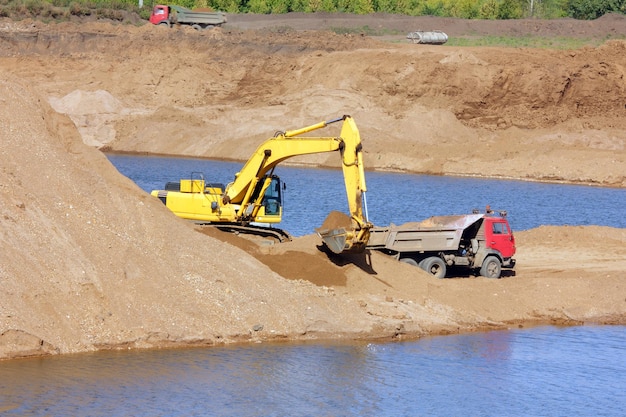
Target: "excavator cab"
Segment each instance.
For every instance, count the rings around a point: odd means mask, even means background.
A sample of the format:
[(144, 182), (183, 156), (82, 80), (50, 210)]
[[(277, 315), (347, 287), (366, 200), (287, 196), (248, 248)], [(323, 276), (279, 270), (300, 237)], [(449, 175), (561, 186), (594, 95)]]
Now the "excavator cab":
[(265, 210), (265, 215), (276, 215), (280, 216), (282, 213), (282, 205), (281, 182), (279, 176), (272, 176), (270, 185), (266, 191), (262, 203)]
[(250, 195), (249, 203), (242, 207), (239, 213), (241, 219), (256, 225), (268, 225), (271, 223), (278, 223), (282, 220), (283, 208), (283, 203), (281, 191), (281, 183), (280, 178), (276, 175), (265, 175), (258, 180)]
[[(277, 175), (268, 175), (263, 178), (257, 183), (249, 201), (256, 202), (260, 202), (260, 206), (254, 217), (256, 223), (277, 223), (281, 221), (282, 217), (282, 207), (283, 203), (281, 189), (282, 182)], [(263, 191), (265, 183), (269, 179), (269, 184), (265, 190)], [(249, 210), (254, 211), (254, 204), (250, 204)], [(264, 192), (262, 198), (259, 196)]]

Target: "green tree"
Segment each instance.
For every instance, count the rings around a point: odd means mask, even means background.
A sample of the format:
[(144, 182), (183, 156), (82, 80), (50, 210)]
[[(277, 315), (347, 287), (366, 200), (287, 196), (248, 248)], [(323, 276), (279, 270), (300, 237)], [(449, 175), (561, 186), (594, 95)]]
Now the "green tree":
[(497, 17), (499, 19), (518, 19), (524, 16), (524, 11), (521, 3), (517, 0), (503, 0), (498, 4)]
[(337, 6), (334, 0), (310, 0), (304, 11), (307, 12), (314, 12), (321, 11), (330, 12), (334, 12), (338, 11)]
[(416, 13), (418, 15), (442, 16), (446, 16), (445, 9), (445, 5), (443, 0), (425, 0), (420, 3), (418, 3)]
[(337, 3), (336, 3), (338, 11), (349, 13), (362, 14), (372, 13), (374, 10), (371, 0), (337, 0)]
[(292, 0), (291, 6), (291, 10), (295, 12), (302, 12), (306, 11), (306, 7), (308, 6), (309, 2), (309, 0)]
[(266, 0), (250, 0), (248, 3), (248, 7), (250, 12), (252, 13), (263, 14), (269, 14), (270, 12), (270, 6)]
[(568, 12), (571, 17), (578, 19), (595, 19), (609, 12), (613, 12), (626, 13), (626, 0), (570, 0)]
[(489, 19), (493, 20), (498, 18), (498, 0), (486, 0), (481, 3), (479, 15), (480, 19)]
[(386, 13), (390, 13), (392, 14), (399, 13), (399, 1), (389, 0), (374, 0), (373, 5), (376, 11)]
[(480, 2), (475, 0), (460, 0), (453, 5), (452, 6), (451, 11), (452, 16), (460, 18), (470, 19), (474, 19), (479, 17), (480, 9)]
[(207, 2), (209, 6), (215, 10), (217, 10), (229, 13), (237, 13), (241, 11), (247, 11), (246, 7), (247, 7), (248, 0), (208, 0)]
[(567, 5), (570, 0), (527, 0), (527, 11), (524, 15), (535, 17), (548, 19), (553, 18), (558, 18), (567, 16)]
[(268, 3), (270, 8), (270, 13), (278, 14), (285, 13), (286, 13), (292, 10), (290, 10), (291, 0), (267, 0)]

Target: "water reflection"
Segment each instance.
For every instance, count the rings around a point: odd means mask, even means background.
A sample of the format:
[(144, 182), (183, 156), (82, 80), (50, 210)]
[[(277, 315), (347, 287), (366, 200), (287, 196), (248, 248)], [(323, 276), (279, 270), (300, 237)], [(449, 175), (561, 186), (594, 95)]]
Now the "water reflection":
[(388, 344), (370, 343), (264, 344), (244, 346), (162, 351), (113, 352), (0, 362), (0, 411), (3, 416), (264, 416), (410, 416), (420, 415), (445, 416), (468, 415), (522, 416), (535, 415), (587, 416), (592, 415), (621, 416), (626, 406), (624, 390), (626, 326), (557, 328), (553, 327), (428, 338), (413, 342)]

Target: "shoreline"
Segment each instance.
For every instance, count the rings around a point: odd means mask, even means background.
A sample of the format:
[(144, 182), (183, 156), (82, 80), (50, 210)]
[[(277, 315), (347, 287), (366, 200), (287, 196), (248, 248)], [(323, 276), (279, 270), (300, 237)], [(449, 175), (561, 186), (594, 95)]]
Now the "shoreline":
[(378, 333), (350, 333), (289, 336), (285, 335), (276, 335), (269, 337), (255, 336), (227, 336), (217, 341), (213, 339), (182, 341), (164, 339), (147, 341), (143, 340), (129, 341), (116, 345), (103, 345), (93, 348), (69, 352), (48, 352), (44, 353), (24, 352), (18, 352), (0, 357), (0, 362), (15, 360), (75, 355), (113, 351), (131, 351), (135, 352), (157, 350), (199, 348), (215, 348), (231, 346), (244, 346), (252, 344), (287, 344), (310, 343), (318, 344), (342, 342), (407, 343), (415, 342), (426, 337), (431, 337), (483, 333), (494, 331), (506, 331), (516, 329), (530, 330), (540, 327), (626, 326), (626, 314), (617, 314), (613, 317), (606, 317), (600, 320), (581, 321), (567, 318), (547, 317), (542, 319), (516, 320), (510, 323), (486, 323), (475, 326), (453, 329), (444, 328), (418, 332), (406, 332), (402, 330), (398, 330), (384, 334)]
[[(575, 185), (601, 188), (622, 189), (626, 188), (616, 185), (608, 184), (598, 181), (592, 182), (588, 182), (559, 179), (549, 179), (495, 175), (480, 175), (468, 173), (457, 173), (451, 172), (441, 173), (425, 172), (387, 168), (375, 168), (366, 168), (365, 172), (393, 173), (417, 175), (424, 175), (444, 177), (472, 178), (477, 179), (529, 182), (535, 183)], [(245, 160), (229, 158), (196, 156), (180, 154), (154, 153), (143, 151), (124, 151), (118, 150), (114, 151), (98, 149), (105, 155), (112, 155), (133, 156), (163, 158), (188, 159), (192, 159), (223, 162), (238, 163), (245, 164)], [(286, 161), (281, 163), (281, 166), (316, 169), (340, 170), (340, 168), (323, 164), (299, 162), (290, 162)]]

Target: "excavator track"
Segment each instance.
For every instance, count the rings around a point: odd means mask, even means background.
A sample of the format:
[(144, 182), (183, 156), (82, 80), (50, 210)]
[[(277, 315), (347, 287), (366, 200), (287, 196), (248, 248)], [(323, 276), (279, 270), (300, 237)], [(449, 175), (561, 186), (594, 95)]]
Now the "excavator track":
[(207, 227), (213, 227), (219, 230), (226, 232), (238, 234), (238, 233), (249, 234), (265, 237), (270, 237), (281, 243), (291, 241), (292, 238), (290, 234), (284, 230), (276, 228), (272, 228), (261, 226), (236, 224), (224, 223), (226, 224), (218, 223), (195, 222), (198, 226)]

